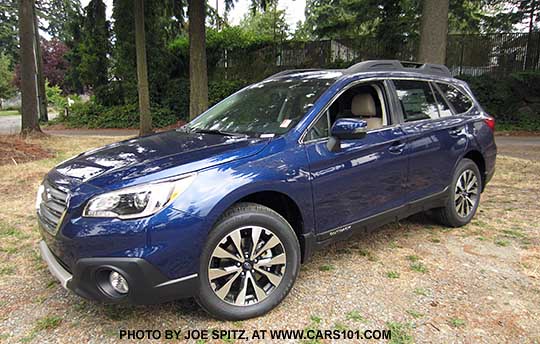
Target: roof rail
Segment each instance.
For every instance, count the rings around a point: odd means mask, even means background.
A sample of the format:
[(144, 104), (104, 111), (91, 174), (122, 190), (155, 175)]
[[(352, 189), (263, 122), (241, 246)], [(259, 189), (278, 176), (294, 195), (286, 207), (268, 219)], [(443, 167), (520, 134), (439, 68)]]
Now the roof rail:
[(315, 71), (321, 70), (320, 69), (316, 69), (312, 68), (313, 69), (298, 69), (284, 70), (272, 75), (271, 75), (264, 79), (265, 80), (266, 80), (281, 76), (285, 76), (290, 74), (306, 72)]
[(415, 72), (430, 75), (436, 75), (448, 77), (452, 77), (451, 73), (447, 67), (443, 65), (426, 63), (410, 62), (405, 61), (401, 62), (397, 60), (371, 60), (365, 61), (353, 65), (346, 69), (345, 74), (354, 74), (363, 72), (384, 71), (396, 71)]

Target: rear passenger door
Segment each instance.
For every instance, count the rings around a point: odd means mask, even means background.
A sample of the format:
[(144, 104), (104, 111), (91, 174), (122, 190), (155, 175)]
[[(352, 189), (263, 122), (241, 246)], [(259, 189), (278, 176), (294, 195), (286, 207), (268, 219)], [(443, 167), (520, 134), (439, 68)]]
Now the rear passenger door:
[(400, 105), (403, 115), (403, 122), (401, 126), (404, 133), (408, 149), (407, 198), (409, 202), (419, 200), (443, 192), (450, 183), (454, 167), (467, 146), (466, 130), (464, 125), (465, 119), (454, 116), (451, 108), (435, 87), (427, 80), (393, 79), (397, 101)]

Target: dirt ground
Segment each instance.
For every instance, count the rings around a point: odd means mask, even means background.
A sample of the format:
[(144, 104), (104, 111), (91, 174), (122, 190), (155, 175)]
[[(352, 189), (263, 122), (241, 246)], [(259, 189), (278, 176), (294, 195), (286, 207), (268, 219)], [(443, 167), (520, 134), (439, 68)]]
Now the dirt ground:
[[(29, 342), (34, 343), (119, 343), (119, 329), (244, 329), (250, 332), (256, 329), (391, 329), (393, 343), (534, 343), (540, 341), (540, 177), (540, 161), (499, 156), (496, 175), (483, 194), (479, 212), (471, 224), (459, 229), (443, 228), (422, 215), (387, 226), (371, 234), (361, 235), (317, 253), (312, 261), (302, 267), (299, 278), (292, 291), (279, 307), (263, 317), (241, 322), (222, 322), (211, 319), (191, 299), (154, 306), (107, 306), (86, 301), (62, 289), (48, 271), (40, 257), (37, 246), (39, 239), (34, 212), (35, 191), (45, 173), (57, 163), (81, 151), (113, 141), (119, 138), (73, 137), (53, 137), (30, 142), (40, 144), (55, 152), (54, 157), (21, 164), (0, 166), (0, 341), (7, 343)], [(209, 342), (236, 342), (230, 339)]]
[(31, 144), (19, 138), (18, 136), (13, 135), (11, 136), (0, 136), (0, 165), (8, 164), (17, 166), (19, 164), (30, 161), (35, 160), (52, 157), (52, 153), (36, 144)]

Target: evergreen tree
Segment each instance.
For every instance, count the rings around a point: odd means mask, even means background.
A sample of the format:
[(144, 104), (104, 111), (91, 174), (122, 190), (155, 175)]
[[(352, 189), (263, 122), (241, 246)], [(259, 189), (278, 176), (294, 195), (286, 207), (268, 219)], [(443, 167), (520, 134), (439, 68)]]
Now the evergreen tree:
[(79, 67), (80, 74), (84, 84), (89, 86), (96, 92), (100, 92), (100, 87), (108, 85), (108, 69), (109, 61), (108, 56), (110, 52), (109, 31), (109, 23), (106, 19), (106, 7), (102, 0), (91, 0), (85, 10), (85, 16), (83, 24), (82, 41), (80, 45), (81, 62)]
[(4, 55), (9, 59), (11, 68), (13, 68), (18, 60), (18, 0), (2, 0), (0, 3), (0, 54)]

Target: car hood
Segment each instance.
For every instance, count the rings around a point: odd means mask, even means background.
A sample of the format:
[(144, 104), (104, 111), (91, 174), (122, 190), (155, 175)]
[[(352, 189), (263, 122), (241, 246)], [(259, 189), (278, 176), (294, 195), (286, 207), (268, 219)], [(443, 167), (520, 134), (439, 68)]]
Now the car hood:
[(191, 172), (216, 165), (251, 156), (261, 151), (269, 140), (239, 136), (229, 136), (200, 133), (189, 133), (173, 130), (157, 134), (128, 140), (112, 144), (83, 153), (56, 166), (53, 172), (61, 184), (79, 184), (87, 182), (97, 187), (105, 187), (112, 184), (126, 186), (122, 184), (132, 184), (134, 180), (141, 182), (164, 178)]

